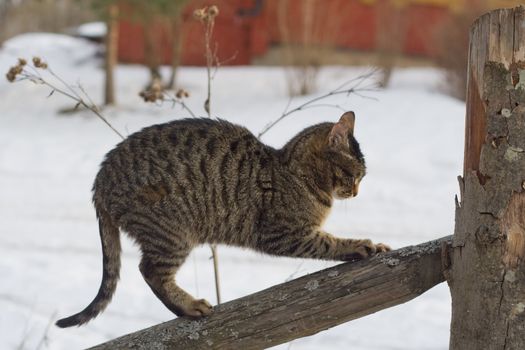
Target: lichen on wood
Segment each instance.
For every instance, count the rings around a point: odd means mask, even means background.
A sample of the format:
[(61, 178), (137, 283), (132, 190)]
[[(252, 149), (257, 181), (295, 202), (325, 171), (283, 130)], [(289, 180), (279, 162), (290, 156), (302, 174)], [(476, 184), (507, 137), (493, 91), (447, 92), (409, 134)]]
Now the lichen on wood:
[(525, 314), (518, 305), (525, 300), (525, 186), (525, 95), (523, 71), (525, 67), (525, 7), (521, 6), (514, 9), (497, 10), (483, 16), (475, 22), (472, 28), (469, 58), (469, 74), (465, 152), (465, 161), (461, 199), (456, 206), (456, 221), (449, 283), (452, 297), (451, 350), (490, 349), (525, 349)]
[(116, 339), (92, 348), (100, 350), (143, 349), (153, 350), (176, 349), (241, 349), (245, 350), (266, 348), (319, 332), (340, 324), (410, 300), (445, 280), (441, 269), (442, 247), (451, 245), (451, 235), (441, 239), (387, 253), (379, 254), (366, 260), (341, 264), (270, 288), (266, 290), (217, 306), (212, 315), (200, 320), (191, 320), (179, 318)]

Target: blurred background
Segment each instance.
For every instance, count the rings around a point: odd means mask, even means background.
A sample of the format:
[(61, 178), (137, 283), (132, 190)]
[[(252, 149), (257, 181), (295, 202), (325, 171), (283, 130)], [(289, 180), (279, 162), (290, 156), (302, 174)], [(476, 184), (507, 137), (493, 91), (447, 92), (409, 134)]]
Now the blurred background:
[[(289, 90), (291, 94), (305, 94), (314, 91), (316, 71), (323, 65), (376, 65), (383, 70), (381, 85), (387, 86), (393, 66), (436, 65), (446, 69), (448, 93), (459, 98), (464, 98), (468, 36), (468, 28), (474, 19), (484, 12), (498, 7), (511, 7), (522, 3), (517, 0), (218, 0), (214, 1), (188, 0), (2, 0), (0, 4), (0, 43), (15, 35), (27, 32), (55, 32), (68, 33), (100, 42), (104, 41), (105, 25), (74, 28), (89, 21), (114, 22), (118, 38), (114, 38), (119, 62), (144, 64), (150, 67), (153, 76), (158, 75), (158, 65), (204, 65), (206, 61), (202, 53), (203, 27), (191, 17), (194, 9), (213, 4), (220, 8), (221, 14), (216, 21), (213, 41), (217, 43), (217, 56), (224, 65), (287, 65), (300, 68), (289, 76)], [(175, 77), (167, 77), (169, 86), (175, 85)]]
[[(318, 122), (336, 121), (345, 109), (356, 111), (356, 134), (366, 158), (368, 172), (355, 199), (336, 202), (323, 228), (336, 235), (349, 238), (367, 238), (399, 248), (453, 234), (457, 177), (463, 170), (465, 99), (469, 27), (476, 17), (493, 8), (518, 6), (519, 0), (145, 0), (0, 0), (0, 70), (5, 73), (23, 57), (29, 62), (25, 69), (100, 106), (99, 110), (124, 137), (147, 126), (191, 116), (181, 105), (161, 100), (149, 105), (138, 95), (142, 90), (167, 91), (174, 96), (180, 88), (190, 94), (183, 101), (198, 116), (206, 116), (203, 107), (208, 87), (205, 49), (205, 26), (193, 16), (194, 10), (211, 4), (219, 7), (210, 42), (213, 61), (219, 67), (212, 67), (212, 115), (244, 126), (257, 135), (286, 111), (299, 109), (259, 138), (270, 146), (279, 148), (299, 131)], [(127, 238), (123, 238), (122, 275), (116, 294), (105, 312), (85, 326), (63, 330), (53, 326), (56, 320), (81, 310), (95, 295), (100, 282), (102, 262), (97, 222), (91, 202), (91, 186), (104, 156), (121, 139), (89, 110), (49, 88), (26, 79), (13, 84), (0, 78), (0, 319), (0, 350), (82, 349), (174, 318), (150, 291), (137, 268), (141, 253)], [(450, 315), (450, 293), (444, 282), (414, 300), (276, 348), (280, 349), (425, 350), (448, 350)], [(223, 301), (235, 299), (337, 263), (334, 262), (271, 257), (232, 247), (219, 246), (219, 264)], [(180, 285), (193, 295), (216, 304), (210, 247), (196, 248), (176, 276)], [(306, 109), (299, 106), (341, 88), (358, 87), (364, 90), (331, 95)], [(31, 57), (40, 56), (50, 69), (32, 68)]]

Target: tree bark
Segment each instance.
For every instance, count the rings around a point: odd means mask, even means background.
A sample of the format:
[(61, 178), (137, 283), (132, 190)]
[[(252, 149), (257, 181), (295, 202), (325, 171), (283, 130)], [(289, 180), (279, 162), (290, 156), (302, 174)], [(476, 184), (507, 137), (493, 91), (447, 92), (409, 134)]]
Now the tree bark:
[(521, 6), (513, 9), (497, 10), (480, 17), (472, 26), (469, 59), (464, 174), (460, 180), (461, 202), (456, 202), (456, 224), (453, 242), (452, 265), (449, 281), (452, 298), (451, 350), (506, 349), (525, 350), (525, 110), (525, 7)]
[(184, 2), (179, 5), (174, 5), (175, 7), (171, 16), (170, 20), (172, 37), (171, 55), (171, 73), (169, 81), (167, 85), (168, 89), (175, 89), (177, 84), (177, 72), (180, 65), (182, 52), (182, 40), (183, 42), (182, 27), (183, 22), (182, 13)]
[(119, 9), (117, 4), (111, 4), (108, 8), (107, 30), (106, 37), (105, 67), (106, 74), (105, 83), (105, 94), (104, 101), (105, 105), (114, 105), (116, 102), (114, 80), (114, 69), (117, 64), (118, 56), (118, 17)]
[(451, 236), (441, 239), (379, 255), (367, 260), (343, 264), (275, 286), (260, 292), (217, 306), (211, 316), (200, 320), (191, 320), (180, 318), (130, 334), (92, 348), (100, 350), (150, 349), (263, 349), (313, 334), (340, 324), (410, 300), (443, 281), (443, 266), (448, 267), (447, 254), (442, 254), (451, 243)]
[(150, 73), (150, 80), (146, 88), (147, 91), (155, 86), (162, 87), (162, 76), (160, 71), (161, 55), (159, 44), (158, 32), (155, 30), (159, 28), (157, 22), (159, 18), (156, 14), (155, 9), (145, 3), (143, 17), (144, 41), (144, 49), (145, 61)]

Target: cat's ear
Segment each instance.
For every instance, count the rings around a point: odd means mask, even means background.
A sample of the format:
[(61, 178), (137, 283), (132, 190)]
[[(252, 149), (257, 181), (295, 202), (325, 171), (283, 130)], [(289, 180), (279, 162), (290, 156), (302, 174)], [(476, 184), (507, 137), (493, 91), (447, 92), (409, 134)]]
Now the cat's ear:
[(340, 119), (333, 127), (329, 135), (328, 142), (331, 147), (349, 147), (348, 140), (348, 135), (353, 135), (355, 122), (355, 116), (354, 112), (350, 111), (344, 113), (340, 118)]

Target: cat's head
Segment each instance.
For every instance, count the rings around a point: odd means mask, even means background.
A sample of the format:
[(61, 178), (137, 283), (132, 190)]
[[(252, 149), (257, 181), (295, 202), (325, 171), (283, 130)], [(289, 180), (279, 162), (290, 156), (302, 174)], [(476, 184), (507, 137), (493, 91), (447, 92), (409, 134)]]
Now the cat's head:
[(327, 151), (328, 159), (332, 167), (333, 179), (333, 196), (338, 199), (350, 198), (358, 195), (359, 185), (366, 172), (365, 160), (361, 151), (358, 143), (354, 137), (355, 114), (352, 112), (347, 112), (343, 114), (338, 122), (334, 124), (328, 136), (327, 145)]

